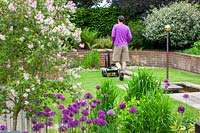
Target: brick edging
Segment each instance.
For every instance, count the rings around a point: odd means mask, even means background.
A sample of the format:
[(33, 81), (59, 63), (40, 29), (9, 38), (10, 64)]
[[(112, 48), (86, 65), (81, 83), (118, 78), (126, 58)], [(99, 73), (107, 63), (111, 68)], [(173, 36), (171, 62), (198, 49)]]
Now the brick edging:
[[(155, 67), (166, 67), (166, 52), (162, 51), (151, 51), (149, 50), (137, 51), (133, 50), (135, 51), (129, 51), (130, 60), (131, 61), (127, 64), (130, 65), (136, 66), (137, 65)], [(174, 52), (169, 52), (169, 67), (194, 73), (200, 74), (200, 56), (186, 54), (182, 53)], [(98, 50), (100, 53), (100, 65), (101, 67), (105, 66), (105, 54), (107, 50), (110, 52), (110, 60), (112, 65), (112, 49), (104, 49), (102, 50)], [(79, 52), (74, 52), (68, 53), (68, 57), (74, 58), (72, 57), (78, 57), (83, 58), (85, 54), (89, 52), (90, 51), (77, 51)]]

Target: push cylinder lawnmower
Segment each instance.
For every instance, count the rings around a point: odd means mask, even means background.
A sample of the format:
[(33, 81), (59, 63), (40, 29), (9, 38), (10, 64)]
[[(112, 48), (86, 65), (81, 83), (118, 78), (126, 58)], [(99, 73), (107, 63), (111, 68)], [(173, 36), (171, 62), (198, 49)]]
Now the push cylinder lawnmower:
[(119, 76), (119, 72), (118, 68), (114, 67), (113, 68), (111, 64), (110, 66), (110, 55), (109, 51), (106, 51), (105, 56), (105, 66), (106, 67), (102, 68), (102, 76), (105, 77), (116, 77), (117, 76), (118, 77)]

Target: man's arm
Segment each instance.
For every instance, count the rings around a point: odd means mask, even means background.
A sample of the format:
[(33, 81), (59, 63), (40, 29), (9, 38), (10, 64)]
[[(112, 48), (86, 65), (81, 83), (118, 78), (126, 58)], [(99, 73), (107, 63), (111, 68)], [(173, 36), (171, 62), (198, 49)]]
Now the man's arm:
[(115, 27), (113, 27), (111, 35), (112, 39), (112, 42), (114, 46), (115, 38)]
[(127, 41), (130, 42), (132, 39), (132, 35), (130, 29), (128, 29)]

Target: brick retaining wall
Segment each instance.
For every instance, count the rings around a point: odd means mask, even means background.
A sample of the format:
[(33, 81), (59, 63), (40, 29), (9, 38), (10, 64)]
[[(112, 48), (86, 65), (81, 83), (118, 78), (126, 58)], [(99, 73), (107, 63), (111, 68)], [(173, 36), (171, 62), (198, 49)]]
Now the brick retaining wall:
[[(130, 63), (129, 61), (128, 65), (139, 65), (144, 66), (161, 67), (165, 67), (166, 65), (166, 52), (160, 51), (130, 51)], [(169, 52), (169, 67), (194, 73), (199, 73), (200, 75), (200, 56), (197, 56), (186, 54), (175, 52)], [(100, 57), (101, 59), (100, 66), (105, 66), (105, 54), (106, 50), (100, 50), (101, 54)], [(84, 55), (88, 52), (82, 51), (80, 52), (74, 52), (69, 56), (73, 57), (84, 57)], [(112, 50), (109, 50), (110, 54), (110, 59), (112, 64)]]

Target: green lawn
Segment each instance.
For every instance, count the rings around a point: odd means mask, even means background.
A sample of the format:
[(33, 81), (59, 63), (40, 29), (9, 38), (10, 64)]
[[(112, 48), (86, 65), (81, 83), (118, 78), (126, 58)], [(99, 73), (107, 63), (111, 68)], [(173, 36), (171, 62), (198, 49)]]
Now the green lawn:
[[(81, 78), (78, 79), (73, 82), (76, 83), (80, 82), (82, 83), (82, 87), (84, 88), (86, 92), (91, 92), (89, 93), (95, 94), (96, 88), (96, 86), (101, 84), (104, 80), (108, 79), (112, 79), (117, 85), (124, 85), (129, 80), (127, 79), (123, 80), (125, 81), (121, 81), (117, 78), (119, 77), (102, 77), (100, 69), (96, 71), (83, 71), (79, 72)], [(171, 69), (169, 69), (169, 81), (172, 82), (190, 82), (198, 84), (200, 84), (200, 74), (195, 74), (179, 70)], [(152, 71), (155, 76), (162, 81), (164, 78), (165, 80), (166, 72), (165, 68), (145, 68), (148, 69), (150, 71)], [(196, 109), (188, 106), (186, 114), (190, 117), (196, 119), (198, 116), (199, 118), (199, 110)], [(175, 114), (177, 112), (177, 108), (180, 104), (181, 105), (185, 106), (185, 104), (175, 100), (171, 99), (170, 98), (170, 103), (172, 103), (172, 110)], [(118, 88), (119, 96), (119, 98), (125, 94), (126, 93), (125, 90)], [(130, 71), (134, 72), (133, 73), (137, 71), (137, 69), (131, 69)]]
[[(125, 84), (127, 80), (121, 81), (117, 78), (119, 77), (102, 77), (101, 73), (100, 69), (99, 71), (93, 71), (87, 72), (89, 71), (82, 71), (78, 73), (81, 75), (81, 78), (76, 80), (75, 82), (82, 82), (82, 87), (84, 87), (87, 91), (94, 92), (95, 92), (95, 88), (97, 84), (98, 86), (102, 81), (107, 79), (111, 79), (118, 84)], [(200, 84), (200, 74), (196, 74), (183, 71), (179, 70), (171, 69), (169, 69), (169, 81), (172, 82), (191, 82), (196, 84)], [(163, 80), (164, 80), (166, 76), (166, 72), (165, 68), (147, 68), (145, 69), (150, 69), (148, 70), (153, 72), (153, 73), (158, 79)], [(129, 70), (133, 72), (137, 71), (137, 69), (136, 69)]]
[[(192, 73), (179, 70), (173, 69), (169, 69), (169, 81), (172, 82), (191, 82), (196, 84), (200, 84), (200, 74), (196, 74)], [(153, 72), (157, 77), (161, 79), (165, 79), (166, 75), (166, 68), (150, 68), (148, 69), (153, 70)]]

